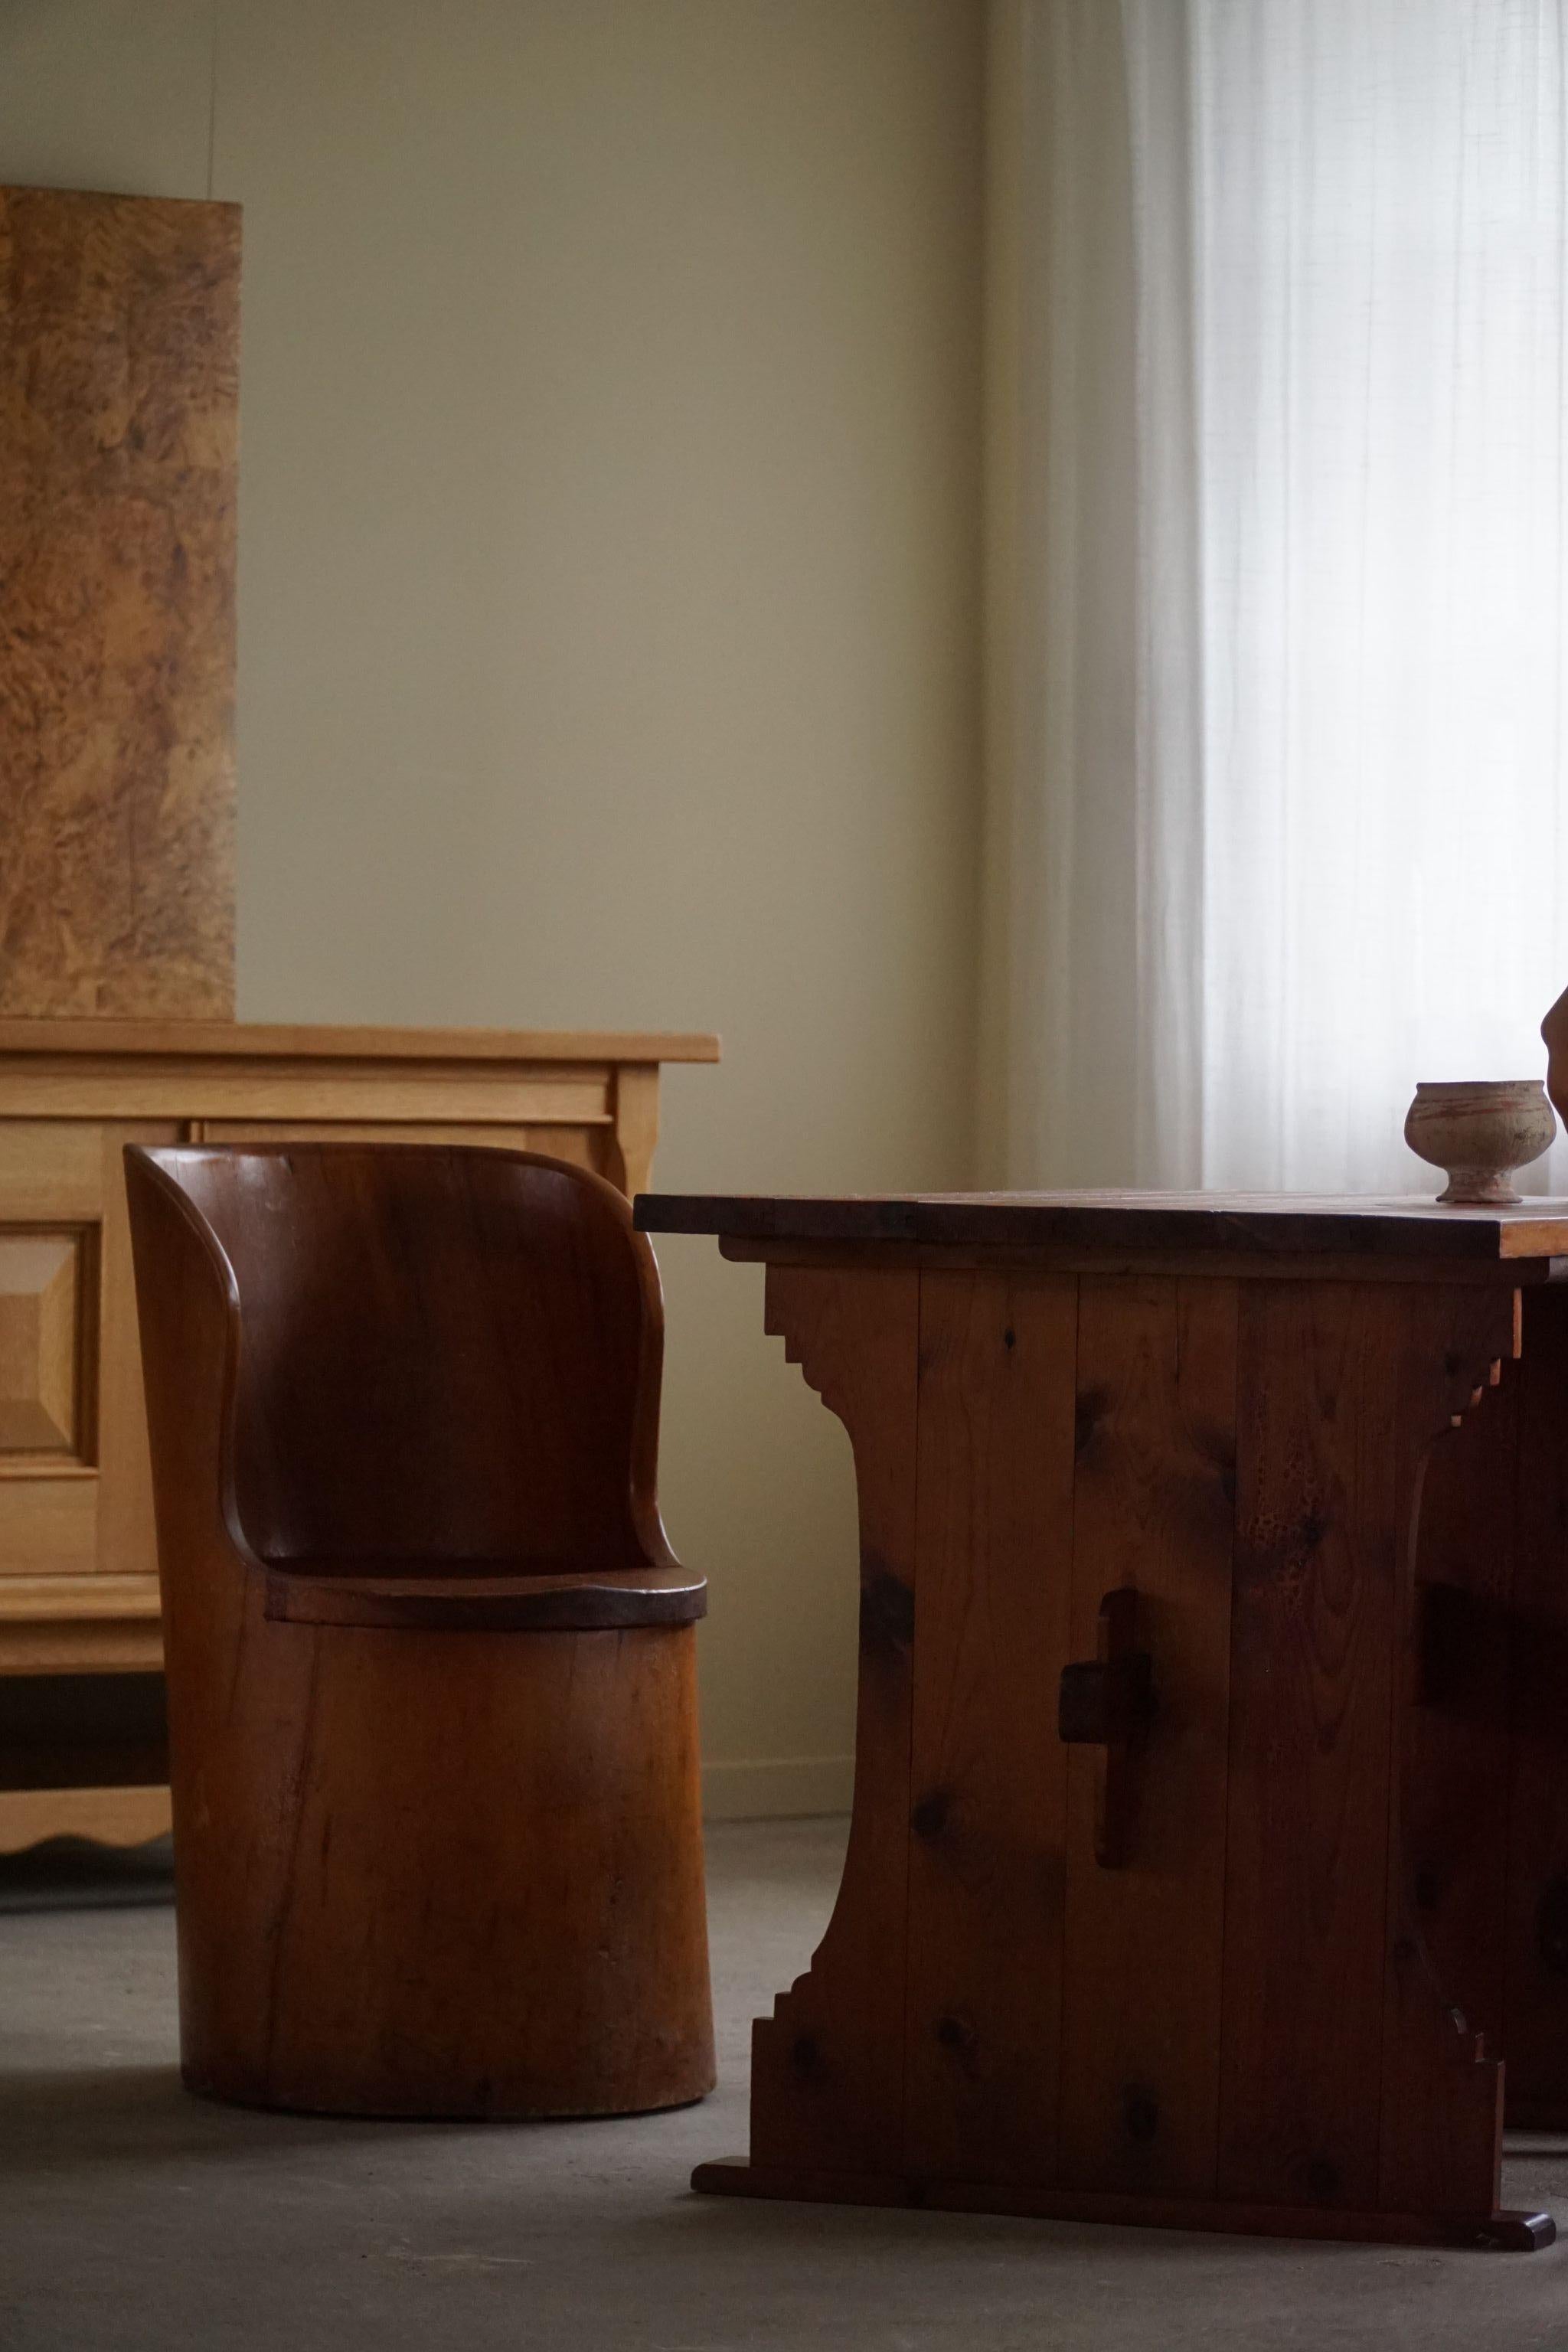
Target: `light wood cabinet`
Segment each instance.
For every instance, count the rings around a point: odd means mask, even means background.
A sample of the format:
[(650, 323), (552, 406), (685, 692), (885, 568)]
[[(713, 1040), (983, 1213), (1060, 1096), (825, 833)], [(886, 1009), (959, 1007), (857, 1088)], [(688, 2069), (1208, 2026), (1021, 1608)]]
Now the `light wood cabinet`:
[[(134, 1725), (108, 1738), (79, 1676), (157, 1675), (162, 1662), (155, 1549), (121, 1160), (124, 1144), (333, 1138), (467, 1141), (539, 1150), (593, 1168), (629, 1193), (647, 1187), (657, 1135), (659, 1065), (718, 1059), (712, 1036), (260, 1027), (234, 1024), (0, 1020), (0, 1852), (69, 1830), (128, 1842), (168, 1826), (167, 1789), (148, 1776), (148, 1737)], [(60, 1705), (43, 1706), (52, 1682)]]

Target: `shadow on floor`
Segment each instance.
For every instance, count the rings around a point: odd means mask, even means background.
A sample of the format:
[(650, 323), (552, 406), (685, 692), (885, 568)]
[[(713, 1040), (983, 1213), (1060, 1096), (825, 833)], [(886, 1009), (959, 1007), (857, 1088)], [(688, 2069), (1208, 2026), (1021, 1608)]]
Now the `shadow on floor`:
[(116, 1848), (69, 1836), (52, 1839), (18, 1853), (0, 1856), (0, 1915), (46, 1911), (167, 1905), (174, 1900), (173, 1845), (167, 1835), (137, 1848)]
[(147, 2167), (191, 2160), (254, 2163), (287, 2158), (301, 2150), (359, 2148), (392, 2138), (432, 2138), (487, 2126), (427, 2121), (392, 2124), (369, 2119), (296, 2115), (236, 2106), (187, 2093), (174, 2065), (112, 2065), (5, 2072), (0, 2083), (7, 2129), (0, 2137), (0, 2179), (36, 2174), (42, 2165)]

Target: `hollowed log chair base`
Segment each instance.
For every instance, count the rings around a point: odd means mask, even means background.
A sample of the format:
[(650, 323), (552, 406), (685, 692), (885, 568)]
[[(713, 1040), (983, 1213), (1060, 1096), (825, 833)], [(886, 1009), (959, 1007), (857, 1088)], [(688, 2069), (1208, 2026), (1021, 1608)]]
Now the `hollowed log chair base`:
[(238, 1625), (234, 1779), (212, 1780), (195, 1809), (175, 1800), (181, 1916), (183, 2075), (192, 2089), (252, 2105), (340, 2114), (492, 2117), (602, 2114), (658, 2108), (700, 2098), (713, 2084), (704, 1927), (691, 1626), (592, 1632), (449, 1633), (268, 1622), (254, 1604)]
[(654, 1499), (661, 1311), (653, 1261), (614, 1189), (566, 1164), (490, 1150), (339, 1145), (127, 1155), (164, 1596), (184, 2079), (193, 2091), (257, 2105), (341, 2115), (493, 2118), (637, 2112), (696, 2100), (715, 2080), (702, 1869), (694, 1643), (706, 1591), (668, 1552)]

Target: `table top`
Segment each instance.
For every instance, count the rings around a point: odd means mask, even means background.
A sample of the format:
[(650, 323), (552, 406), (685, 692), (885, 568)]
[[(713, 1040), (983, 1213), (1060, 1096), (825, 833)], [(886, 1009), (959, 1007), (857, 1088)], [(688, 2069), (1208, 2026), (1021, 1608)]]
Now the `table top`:
[(1232, 1256), (1317, 1255), (1491, 1264), (1568, 1257), (1568, 1200), (1529, 1199), (1516, 1208), (1442, 1206), (1430, 1196), (1357, 1196), (1097, 1191), (822, 1196), (640, 1194), (635, 1203), (635, 1223), (647, 1233), (707, 1234), (750, 1244), (909, 1244), (931, 1248), (1224, 1253)]
[(250, 1024), (227, 1021), (0, 1018), (0, 1056), (209, 1060), (214, 1059), (507, 1062), (718, 1062), (719, 1037), (700, 1033), (578, 1032)]

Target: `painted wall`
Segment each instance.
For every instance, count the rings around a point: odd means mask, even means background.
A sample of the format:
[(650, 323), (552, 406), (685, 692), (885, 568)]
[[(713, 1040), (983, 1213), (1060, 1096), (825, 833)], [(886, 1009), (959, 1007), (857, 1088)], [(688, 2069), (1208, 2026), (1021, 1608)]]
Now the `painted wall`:
[[(978, 769), (982, 0), (0, 0), (0, 180), (240, 200), (245, 208), (241, 608), (239, 995), (242, 1018), (719, 1028), (724, 1064), (669, 1076), (658, 1180), (679, 1189), (955, 1186), (969, 1179)], [(852, 1721), (853, 1495), (847, 1441), (761, 1332), (761, 1275), (721, 1264), (711, 1243), (663, 1244), (669, 1328), (663, 1498), (676, 1549), (713, 1580), (703, 1687), (711, 1801), (723, 1810), (802, 1810), (845, 1801)]]

